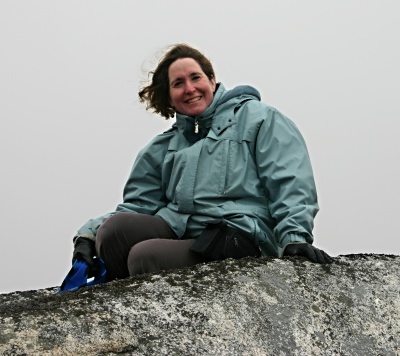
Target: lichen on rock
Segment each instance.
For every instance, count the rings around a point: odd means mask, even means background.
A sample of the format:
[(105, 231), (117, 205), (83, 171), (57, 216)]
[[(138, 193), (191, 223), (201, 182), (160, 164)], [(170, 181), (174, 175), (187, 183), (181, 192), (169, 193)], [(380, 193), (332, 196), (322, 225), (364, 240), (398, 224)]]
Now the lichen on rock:
[(0, 295), (0, 355), (91, 355), (112, 354), (149, 355), (400, 355), (400, 255), (339, 255), (331, 265), (317, 265), (300, 258), (249, 258), (201, 264), (190, 268), (139, 276), (81, 289), (75, 292), (56, 293), (56, 288), (6, 294)]

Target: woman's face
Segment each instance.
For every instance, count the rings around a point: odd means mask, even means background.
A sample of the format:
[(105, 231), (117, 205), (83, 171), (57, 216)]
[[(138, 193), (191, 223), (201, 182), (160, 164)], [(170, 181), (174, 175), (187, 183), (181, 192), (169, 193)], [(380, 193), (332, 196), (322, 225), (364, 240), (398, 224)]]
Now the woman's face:
[(209, 80), (207, 76), (202, 70), (197, 61), (192, 58), (181, 58), (173, 62), (168, 69), (170, 105), (179, 113), (190, 116), (196, 116), (202, 114), (211, 103), (213, 100), (213, 96), (216, 86), (215, 79)]

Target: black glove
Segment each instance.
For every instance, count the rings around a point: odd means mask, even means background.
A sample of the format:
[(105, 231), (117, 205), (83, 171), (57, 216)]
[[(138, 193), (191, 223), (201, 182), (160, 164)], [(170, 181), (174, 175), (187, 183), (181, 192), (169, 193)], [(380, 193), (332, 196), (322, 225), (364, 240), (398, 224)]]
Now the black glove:
[(73, 265), (76, 260), (80, 260), (86, 262), (89, 268), (88, 272), (89, 276), (95, 275), (98, 270), (98, 266), (94, 259), (96, 255), (95, 242), (88, 238), (82, 237), (78, 237), (75, 242), (72, 261)]
[(284, 256), (303, 256), (312, 262), (323, 264), (331, 263), (333, 262), (333, 258), (323, 251), (307, 243), (294, 243), (286, 246), (284, 250)]

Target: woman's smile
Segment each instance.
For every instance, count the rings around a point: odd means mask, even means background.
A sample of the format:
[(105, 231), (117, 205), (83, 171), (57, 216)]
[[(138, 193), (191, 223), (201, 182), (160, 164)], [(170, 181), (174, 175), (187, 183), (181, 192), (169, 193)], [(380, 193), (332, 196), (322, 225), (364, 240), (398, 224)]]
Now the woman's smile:
[(199, 97), (196, 97), (192, 99), (187, 100), (187, 103), (193, 103), (201, 99), (200, 95)]

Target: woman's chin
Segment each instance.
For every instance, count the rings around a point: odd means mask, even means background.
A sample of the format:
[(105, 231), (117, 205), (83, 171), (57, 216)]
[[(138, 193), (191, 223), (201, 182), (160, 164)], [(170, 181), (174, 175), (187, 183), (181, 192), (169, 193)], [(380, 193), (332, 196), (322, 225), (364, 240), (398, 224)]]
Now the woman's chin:
[(194, 117), (195, 116), (201, 115), (205, 110), (206, 108), (202, 106), (198, 106), (200, 107), (192, 108), (185, 108), (182, 113), (185, 115)]

